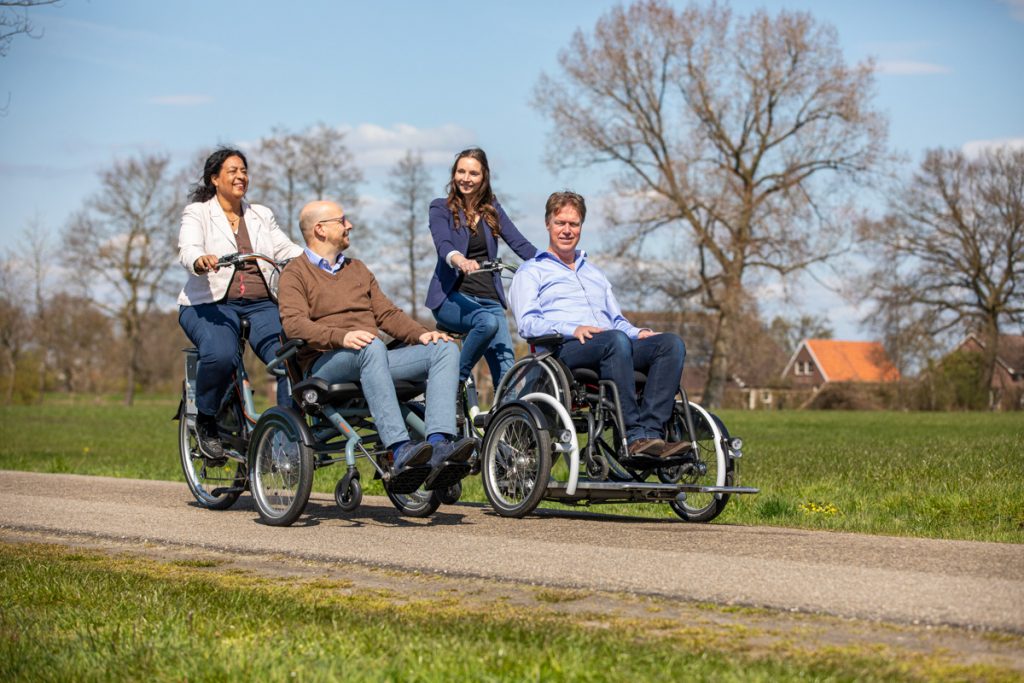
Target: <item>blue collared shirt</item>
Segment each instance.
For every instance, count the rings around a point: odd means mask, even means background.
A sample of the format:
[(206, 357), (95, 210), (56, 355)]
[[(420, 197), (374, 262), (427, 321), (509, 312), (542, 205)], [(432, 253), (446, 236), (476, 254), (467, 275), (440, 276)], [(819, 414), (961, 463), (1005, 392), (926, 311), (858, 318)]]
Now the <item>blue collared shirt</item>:
[(327, 259), (317, 254), (307, 247), (304, 247), (304, 254), (313, 265), (324, 271), (335, 275), (344, 262), (345, 258), (343, 253), (339, 253), (334, 264), (329, 263)]
[(586, 251), (576, 251), (575, 270), (569, 267), (548, 251), (539, 251), (535, 257), (525, 262), (518, 270), (512, 281), (509, 298), (519, 335), (524, 338), (541, 336), (556, 333), (568, 338), (582, 324), (606, 329), (617, 329), (636, 340), (641, 330), (624, 318), (609, 282), (601, 271), (587, 260)]

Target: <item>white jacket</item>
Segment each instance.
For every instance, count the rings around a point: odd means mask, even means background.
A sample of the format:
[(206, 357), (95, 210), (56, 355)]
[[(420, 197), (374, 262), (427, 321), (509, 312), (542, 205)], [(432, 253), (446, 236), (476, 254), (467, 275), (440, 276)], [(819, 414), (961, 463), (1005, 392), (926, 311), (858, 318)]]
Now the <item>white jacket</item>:
[[(178, 298), (178, 305), (193, 305), (218, 301), (225, 295), (233, 274), (233, 268), (222, 268), (215, 272), (197, 274), (194, 269), (195, 261), (204, 254), (211, 254), (218, 257), (238, 251), (236, 237), (216, 197), (204, 202), (191, 203), (184, 208), (179, 236), (179, 261), (190, 275)], [(263, 254), (278, 260), (293, 258), (303, 253), (303, 248), (292, 242), (279, 227), (270, 209), (264, 206), (246, 203), (243, 199), (242, 209), (253, 252)], [(270, 282), (273, 268), (260, 260), (259, 266), (266, 282)]]

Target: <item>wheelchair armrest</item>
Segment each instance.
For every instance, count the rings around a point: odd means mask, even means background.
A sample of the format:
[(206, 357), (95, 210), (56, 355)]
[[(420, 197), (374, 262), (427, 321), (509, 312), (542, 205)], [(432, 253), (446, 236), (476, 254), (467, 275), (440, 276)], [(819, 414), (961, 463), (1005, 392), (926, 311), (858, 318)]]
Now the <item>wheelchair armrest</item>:
[(302, 339), (290, 339), (280, 347), (275, 354), (276, 358), (285, 358), (290, 357), (296, 353), (298, 349), (306, 345), (306, 340)]
[(525, 338), (524, 341), (535, 347), (557, 347), (562, 345), (567, 340), (560, 334), (555, 333), (534, 337)]

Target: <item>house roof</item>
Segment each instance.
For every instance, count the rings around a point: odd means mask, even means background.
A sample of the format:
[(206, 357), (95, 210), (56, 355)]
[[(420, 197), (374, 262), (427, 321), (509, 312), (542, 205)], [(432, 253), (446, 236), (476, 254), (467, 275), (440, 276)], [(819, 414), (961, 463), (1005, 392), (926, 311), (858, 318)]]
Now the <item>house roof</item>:
[(809, 339), (802, 342), (784, 370), (786, 374), (803, 347), (807, 348), (826, 382), (858, 382), (873, 383), (898, 381), (899, 373), (888, 358), (883, 346), (880, 342), (846, 341), (823, 339)]
[[(1005, 367), (1010, 373), (1024, 373), (1024, 335), (999, 334), (997, 348), (997, 361)], [(984, 345), (979, 337), (972, 333), (963, 340), (957, 348), (962, 348), (972, 341), (983, 349)]]

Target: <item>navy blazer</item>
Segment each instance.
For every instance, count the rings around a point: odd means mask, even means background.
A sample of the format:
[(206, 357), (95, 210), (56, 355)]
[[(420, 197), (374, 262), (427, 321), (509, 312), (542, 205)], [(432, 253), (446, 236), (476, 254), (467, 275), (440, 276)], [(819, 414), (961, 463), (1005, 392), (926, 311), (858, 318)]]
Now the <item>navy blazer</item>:
[[(446, 198), (438, 198), (431, 202), (429, 210), (429, 226), (438, 255), (438, 261), (428, 289), (425, 304), (431, 310), (438, 308), (453, 290), (463, 276), (461, 271), (448, 265), (445, 259), (448, 253), (455, 251), (465, 255), (468, 248), (470, 235), (464, 214), (460, 213), (460, 226), (455, 230), (453, 215), (448, 207)], [(496, 200), (493, 205), (497, 212), (501, 237), (518, 256), (525, 261), (534, 257), (537, 252), (536, 247), (520, 233)], [(478, 229), (483, 231), (486, 243), (488, 259), (496, 258), (498, 245), (488, 225), (481, 220)], [(503, 285), (499, 273), (495, 271), (492, 275), (501, 306), (507, 308)]]

